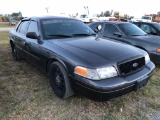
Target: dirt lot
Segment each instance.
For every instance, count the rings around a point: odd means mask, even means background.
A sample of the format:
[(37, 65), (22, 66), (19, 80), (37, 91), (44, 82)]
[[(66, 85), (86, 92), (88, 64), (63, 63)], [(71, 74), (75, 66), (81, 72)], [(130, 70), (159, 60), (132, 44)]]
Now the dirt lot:
[(0, 116), (1, 120), (10, 120), (19, 119), (17, 120), (32, 119), (37, 120), (41, 119), (64, 120), (78, 119), (79, 120), (143, 120), (160, 120), (160, 66), (158, 66), (153, 76), (150, 80), (147, 86), (141, 90), (137, 92), (132, 92), (128, 94), (121, 97), (104, 102), (96, 102), (88, 99), (82, 96), (77, 94), (74, 96), (66, 100), (62, 100), (57, 97), (52, 91), (50, 87), (49, 81), (47, 76), (30, 64), (24, 60), (20, 62), (17, 62), (13, 60), (10, 47), (8, 41), (8, 32), (0, 32)]

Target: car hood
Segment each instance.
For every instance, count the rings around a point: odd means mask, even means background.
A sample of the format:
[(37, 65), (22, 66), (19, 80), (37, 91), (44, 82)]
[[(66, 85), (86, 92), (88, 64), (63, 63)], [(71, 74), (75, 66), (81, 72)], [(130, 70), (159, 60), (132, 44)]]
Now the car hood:
[(136, 56), (142, 55), (142, 54), (139, 49), (136, 48), (129, 45), (128, 45), (121, 43), (116, 42), (109, 40), (98, 38), (91, 36), (87, 37), (80, 37), (70, 38), (55, 40), (50, 40), (51, 43), (56, 45), (86, 60), (91, 63), (94, 63), (102, 61), (108, 62), (106, 61), (112, 61), (114, 58), (114, 62), (117, 61), (117, 62), (121, 60), (127, 59), (131, 57)]
[(160, 36), (148, 35), (144, 35), (146, 36), (131, 36), (127, 38), (132, 39), (142, 40), (154, 43), (159, 44), (160, 44)]

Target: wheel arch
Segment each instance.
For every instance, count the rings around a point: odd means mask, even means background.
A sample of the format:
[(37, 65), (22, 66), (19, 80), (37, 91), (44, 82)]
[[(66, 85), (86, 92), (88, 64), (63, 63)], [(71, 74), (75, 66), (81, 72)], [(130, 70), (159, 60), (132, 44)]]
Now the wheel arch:
[(54, 62), (59, 62), (63, 65), (67, 72), (68, 72), (67, 66), (65, 64), (61, 59), (57, 58), (49, 58), (46, 65), (46, 69), (47, 75), (49, 73), (50, 65)]
[(139, 48), (147, 52), (149, 52), (144, 48), (140, 46), (136, 45), (135, 45), (135, 47)]
[(14, 44), (13, 40), (10, 40), (10, 43), (12, 50), (14, 46)]

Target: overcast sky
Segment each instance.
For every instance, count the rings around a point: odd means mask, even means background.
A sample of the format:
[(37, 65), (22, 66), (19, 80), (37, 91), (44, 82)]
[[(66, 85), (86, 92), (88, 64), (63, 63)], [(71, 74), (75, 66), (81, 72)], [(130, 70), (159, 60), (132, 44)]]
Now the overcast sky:
[(100, 13), (101, 11), (110, 10), (119, 11), (123, 13), (123, 14), (127, 14), (132, 15), (136, 17), (139, 17), (145, 14), (157, 13), (160, 9), (159, 4), (160, 6), (160, 0), (0, 0), (1, 4), (0, 9), (0, 14), (10, 14), (14, 12), (18, 12), (21, 11), (24, 18), (25, 17), (45, 15), (47, 14), (47, 12), (45, 8), (48, 7), (49, 13), (49, 14), (54, 15), (61, 13), (72, 14), (74, 14), (78, 12), (80, 14), (85, 12), (84, 7), (84, 6), (88, 6), (89, 8), (90, 15), (97, 14), (95, 13)]

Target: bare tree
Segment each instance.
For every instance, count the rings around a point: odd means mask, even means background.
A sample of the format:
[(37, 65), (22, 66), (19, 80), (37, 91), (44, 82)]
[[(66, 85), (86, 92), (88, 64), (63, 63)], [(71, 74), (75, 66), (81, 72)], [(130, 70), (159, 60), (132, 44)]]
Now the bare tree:
[(104, 14), (105, 17), (111, 16), (111, 15), (110, 11), (105, 11)]
[(47, 13), (49, 13), (49, 9), (48, 11), (49, 7), (44, 8), (46, 9)]
[(160, 16), (160, 11), (156, 13), (158, 14), (156, 15)]
[(100, 17), (104, 17), (104, 13), (102, 11), (100, 14)]
[(129, 19), (129, 15), (125, 14), (124, 15), (124, 19)]
[(114, 14), (115, 17), (119, 18), (119, 12), (117, 11), (115, 11)]

